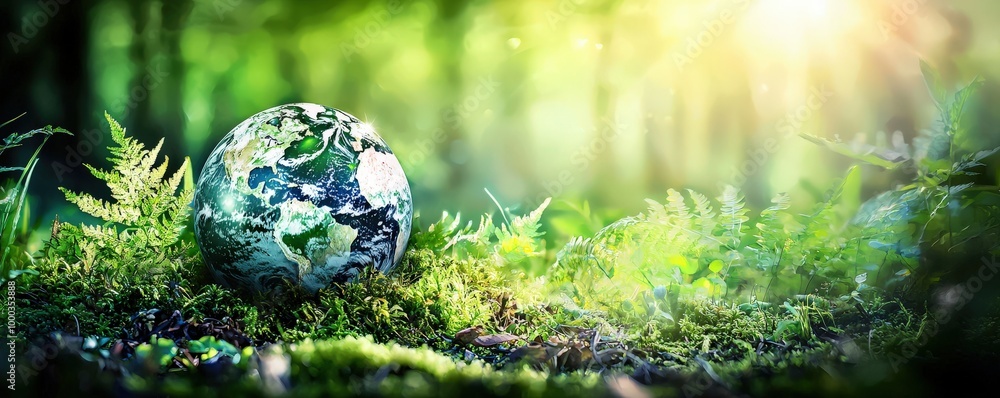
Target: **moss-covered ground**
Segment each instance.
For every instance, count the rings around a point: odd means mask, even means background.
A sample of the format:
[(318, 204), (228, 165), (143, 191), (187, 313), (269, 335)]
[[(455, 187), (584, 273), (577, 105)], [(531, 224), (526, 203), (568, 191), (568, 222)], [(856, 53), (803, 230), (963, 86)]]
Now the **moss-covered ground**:
[[(20, 341), (32, 341), (34, 349), (22, 344), (21, 392), (67, 395), (82, 388), (94, 393), (230, 395), (357, 396), (450, 396), (472, 394), (487, 396), (636, 396), (644, 394), (671, 396), (790, 395), (840, 396), (888, 391), (921, 397), (945, 387), (921, 376), (926, 368), (951, 359), (968, 365), (995, 360), (997, 306), (988, 306), (937, 327), (934, 336), (928, 333), (934, 317), (918, 304), (886, 297), (868, 306), (842, 306), (804, 296), (780, 306), (743, 306), (712, 300), (681, 300), (671, 312), (673, 320), (624, 323), (613, 315), (557, 303), (539, 295), (530, 282), (506, 274), (493, 259), (458, 258), (415, 247), (392, 275), (367, 275), (356, 283), (334, 286), (311, 295), (300, 291), (273, 297), (248, 295), (212, 284), (199, 261), (143, 282), (120, 286), (102, 286), (107, 280), (54, 265), (16, 279)], [(508, 335), (501, 344), (494, 344), (487, 338)]]

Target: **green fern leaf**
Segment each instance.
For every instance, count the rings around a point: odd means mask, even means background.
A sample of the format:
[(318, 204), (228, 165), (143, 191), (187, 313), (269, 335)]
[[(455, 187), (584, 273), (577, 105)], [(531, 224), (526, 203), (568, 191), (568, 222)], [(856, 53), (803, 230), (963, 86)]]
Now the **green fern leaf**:
[[(82, 211), (103, 221), (103, 226), (82, 225), (79, 230), (80, 246), (94, 248), (84, 254), (92, 260), (116, 258), (118, 263), (163, 263), (149, 259), (186, 256), (186, 244), (179, 241), (190, 214), (189, 204), (193, 198), (193, 189), (189, 187), (177, 192), (191, 162), (186, 158), (179, 170), (164, 180), (170, 160), (165, 157), (162, 163), (156, 166), (156, 160), (165, 141), (161, 140), (156, 146), (148, 150), (136, 140), (127, 136), (125, 130), (106, 113), (114, 145), (109, 148), (111, 169), (103, 170), (88, 164), (87, 168), (93, 176), (105, 182), (111, 192), (112, 201), (101, 200), (87, 193), (76, 193), (60, 187), (68, 202), (75, 204)], [(60, 237), (75, 240), (72, 228), (66, 228)], [(64, 251), (69, 258), (83, 259)]]
[(720, 224), (723, 228), (723, 233), (724, 241), (731, 248), (738, 248), (742, 239), (744, 225), (749, 219), (748, 215), (749, 210), (745, 209), (744, 198), (737, 188), (727, 185), (722, 194), (718, 199), (720, 203)]

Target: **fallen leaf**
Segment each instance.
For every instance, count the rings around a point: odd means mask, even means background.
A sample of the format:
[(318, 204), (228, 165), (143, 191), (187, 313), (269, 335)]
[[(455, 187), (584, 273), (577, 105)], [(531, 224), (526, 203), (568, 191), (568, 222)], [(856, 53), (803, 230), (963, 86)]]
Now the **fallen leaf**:
[(508, 359), (512, 362), (518, 362), (516, 361), (524, 360), (535, 363), (547, 361), (549, 357), (548, 352), (543, 346), (534, 344), (530, 345), (527, 345), (517, 348), (508, 355)]
[(481, 326), (477, 326), (473, 327), (467, 328), (456, 333), (454, 341), (461, 345), (466, 345), (472, 342), (485, 333), (485, 329)]
[(500, 334), (480, 336), (474, 339), (471, 343), (475, 346), (482, 347), (490, 347), (512, 341), (521, 339), (515, 335), (504, 333), (505, 334)]

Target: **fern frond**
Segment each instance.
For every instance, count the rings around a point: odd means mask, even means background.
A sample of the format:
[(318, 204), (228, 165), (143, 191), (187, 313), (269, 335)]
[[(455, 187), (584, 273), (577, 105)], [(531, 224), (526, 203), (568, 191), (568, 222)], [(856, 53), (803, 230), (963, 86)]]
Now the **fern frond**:
[(771, 201), (772, 204), (773, 205), (762, 211), (762, 216), (767, 215), (773, 215), (781, 211), (787, 210), (790, 206), (791, 201), (790, 197), (787, 193), (783, 192), (775, 196)]
[(694, 204), (694, 208), (695, 224), (698, 230), (705, 236), (711, 236), (717, 224), (715, 211), (708, 197), (698, 192), (689, 189), (688, 193)]
[(653, 199), (648, 198), (644, 200), (648, 205), (646, 213), (638, 216), (649, 222), (660, 223), (665, 223), (668, 221), (669, 217), (666, 206)]
[(493, 230), (498, 242), (495, 252), (508, 263), (516, 263), (526, 258), (535, 256), (540, 253), (541, 246), (536, 239), (544, 234), (539, 231), (541, 215), (552, 199), (548, 197), (539, 207), (528, 214), (523, 216), (516, 217), (508, 224), (503, 224), (500, 228)]
[[(190, 158), (186, 157), (184, 161), (179, 168), (164, 184), (165, 191), (164, 192), (165, 194), (170, 195), (176, 192), (184, 178), (187, 169), (190, 163)], [(168, 159), (165, 158), (164, 164), (166, 164)]]
[(587, 268), (596, 267), (601, 271), (604, 276), (610, 279), (614, 276), (614, 269), (606, 266), (605, 259), (607, 252), (603, 246), (597, 244), (595, 239), (579, 237), (574, 237), (557, 253), (556, 260), (556, 267), (571, 271), (586, 270)]
[[(185, 256), (186, 249), (180, 248), (178, 244), (190, 214), (189, 204), (193, 198), (193, 187), (177, 191), (191, 161), (186, 158), (181, 168), (164, 181), (170, 160), (165, 157), (162, 163), (156, 166), (156, 161), (164, 143), (162, 139), (149, 151), (138, 141), (126, 135), (125, 129), (106, 113), (114, 146), (109, 147), (111, 168), (106, 170), (86, 165), (91, 174), (105, 183), (111, 192), (112, 200), (108, 201), (96, 198), (88, 193), (76, 193), (60, 187), (67, 200), (77, 206), (80, 210), (105, 222), (102, 226), (82, 225), (78, 232), (78, 239), (69, 236), (71, 241), (78, 241), (79, 246), (97, 248), (81, 254), (64, 253), (67, 258), (86, 256), (92, 260), (115, 258), (125, 263), (150, 262), (157, 258)], [(72, 235), (75, 229), (67, 228), (65, 233)]]
[(667, 205), (670, 215), (674, 217), (676, 223), (685, 228), (690, 228), (692, 223), (692, 216), (683, 196), (677, 191), (673, 189), (668, 189)]
[(456, 232), (443, 248), (445, 250), (456, 246), (462, 243), (468, 243), (476, 247), (481, 247), (487, 245), (491, 236), (493, 235), (495, 228), (490, 214), (486, 214), (481, 217), (478, 228), (474, 231), (471, 230), (472, 221), (464, 228)]
[[(154, 186), (162, 184), (168, 168), (169, 162), (169, 157), (164, 156), (164, 162), (161, 162), (159, 166), (152, 168), (146, 178), (145, 184), (148, 186)], [(184, 170), (183, 168), (174, 173), (180, 173), (183, 177)]]
[[(411, 235), (409, 245), (414, 248), (424, 248), (434, 250), (442, 250), (449, 240), (456, 232), (460, 228), (461, 222), (461, 214), (456, 214), (453, 218), (447, 211), (443, 211), (440, 219), (430, 225), (424, 230), (415, 229)], [(416, 215), (415, 220), (419, 220), (419, 215)], [(414, 225), (419, 225), (415, 221)]]
[(95, 198), (88, 194), (84, 193), (78, 194), (61, 187), (59, 189), (65, 194), (67, 201), (74, 204), (83, 212), (92, 216), (106, 221), (128, 225), (136, 223), (141, 216), (141, 212), (137, 209), (129, 207), (117, 206), (103, 200)]
[(551, 198), (546, 198), (535, 210), (531, 211), (528, 215), (517, 217), (511, 222), (511, 232), (527, 236), (536, 237), (543, 235), (539, 231), (541, 215), (550, 203)]
[(735, 248), (739, 247), (743, 234), (743, 227), (745, 222), (749, 221), (747, 214), (749, 210), (745, 208), (744, 198), (737, 188), (727, 185), (722, 194), (718, 199), (720, 203), (720, 222), (724, 230), (722, 236), (728, 239), (727, 243), (731, 248)]
[[(165, 140), (161, 138), (155, 147), (150, 150), (143, 151), (143, 156), (140, 162), (139, 167), (143, 170), (147, 170), (152, 169), (155, 162)], [(166, 168), (165, 164), (170, 160), (165, 158), (162, 167)]]
[(756, 226), (758, 230), (757, 239), (758, 245), (762, 248), (775, 251), (784, 245), (782, 244), (787, 238), (784, 224), (778, 215), (790, 207), (790, 196), (786, 193), (780, 193), (771, 200), (772, 205), (761, 212), (760, 217), (757, 221)]

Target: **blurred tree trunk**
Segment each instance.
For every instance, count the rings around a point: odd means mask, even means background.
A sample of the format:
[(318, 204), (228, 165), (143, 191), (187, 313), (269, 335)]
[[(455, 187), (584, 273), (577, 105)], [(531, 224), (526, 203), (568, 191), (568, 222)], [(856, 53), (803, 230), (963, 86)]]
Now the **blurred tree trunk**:
[[(76, 136), (56, 135), (47, 145), (40, 158), (31, 183), (33, 205), (43, 209), (53, 209), (57, 203), (63, 203), (62, 195), (54, 188), (62, 186), (75, 190), (81, 190), (87, 179), (75, 178), (87, 173), (77, 166), (72, 173), (57, 174), (52, 166), (57, 162), (66, 163), (67, 153), (85, 139), (79, 134), (83, 128), (93, 128), (92, 116), (98, 111), (93, 106), (92, 89), (89, 77), (89, 19), (84, 17), (88, 2), (72, 2), (60, 5), (60, 9), (39, 26), (25, 27), (24, 21), (44, 12), (36, 0), (5, 0), (0, 3), (0, 32), (5, 36), (0, 48), (0, 89), (4, 94), (0, 100), (0, 124), (25, 112), (25, 116), (0, 130), (0, 139), (14, 132), (23, 132), (49, 124), (63, 127), (73, 132)], [(4, 166), (24, 164), (32, 152), (23, 148), (6, 152), (0, 160)], [(74, 160), (91, 160), (87, 157)]]
[[(365, 48), (356, 46), (357, 35), (361, 33), (356, 33), (347, 37), (344, 42), (338, 43), (332, 46), (335, 59), (344, 65), (344, 77), (340, 84), (339, 95), (335, 96), (335, 102), (329, 105), (337, 108), (346, 110), (355, 109), (365, 109), (359, 101), (367, 96), (358, 96), (357, 93), (367, 90), (371, 87), (373, 65), (370, 61), (370, 56), (366, 56)], [(340, 18), (346, 19), (359, 13), (368, 13), (368, 18), (374, 18), (376, 11), (367, 11), (367, 5), (351, 3), (346, 3), (339, 7), (337, 13)], [(290, 19), (285, 22), (291, 25), (287, 28), (290, 33), (295, 31), (296, 18), (300, 18), (301, 11), (293, 10), (288, 13)], [(357, 52), (345, 55), (342, 49), (345, 45)], [(364, 29), (364, 23), (353, 25), (356, 29)], [(296, 40), (295, 36), (290, 35), (289, 40)], [(387, 7), (381, 4), (377, 7)], [(354, 114), (358, 117), (365, 116)], [(296, 101), (301, 99), (296, 97)]]
[(177, 167), (184, 157), (194, 153), (198, 148), (189, 148), (184, 146), (184, 103), (183, 99), (186, 74), (185, 63), (180, 44), (187, 21), (195, 5), (194, 0), (164, 0), (163, 15), (163, 27), (162, 48), (165, 58), (162, 62), (166, 63), (166, 69), (169, 74), (158, 88), (157, 108), (154, 112), (163, 130), (161, 136), (170, 136), (172, 142), (177, 143), (173, 147), (177, 149), (176, 154), (173, 158), (177, 160)]
[(462, 106), (464, 87), (462, 64), (467, 26), (463, 13), (467, 3), (442, 0), (437, 3), (439, 21), (432, 25), (432, 32), (428, 37), (428, 47), (435, 51), (440, 67), (440, 72), (448, 89), (440, 100), (449, 108), (443, 109), (440, 122), (445, 138), (438, 143), (437, 153), (445, 158), (448, 165), (447, 189), (452, 191), (461, 186), (467, 177), (466, 167), (454, 164), (450, 155), (457, 142), (463, 138), (462, 129), (463, 122), (455, 112), (455, 108)]
[(643, 110), (645, 155), (647, 175), (646, 188), (653, 193), (665, 192), (669, 187), (669, 183), (674, 180), (676, 172), (672, 167), (673, 162), (670, 158), (675, 151), (676, 145), (674, 143), (677, 133), (672, 116), (673, 96), (670, 92), (670, 88), (659, 84), (655, 81), (644, 82), (644, 91), (642, 100)]
[(503, 120), (503, 133), (501, 137), (497, 137), (502, 143), (501, 150), (504, 166), (516, 180), (515, 185), (522, 187), (525, 194), (531, 191), (532, 187), (537, 186), (538, 174), (534, 160), (534, 151), (535, 143), (531, 129), (526, 119), (529, 113), (526, 105), (531, 101), (525, 94), (524, 90), (528, 85), (525, 80), (530, 78), (529, 58), (526, 54), (513, 56), (503, 63), (498, 74), (500, 84), (507, 84), (518, 87), (509, 91), (505, 90), (501, 99)]
[[(533, 87), (531, 67), (538, 51), (519, 48), (513, 48), (508, 57), (491, 72), (490, 79), (497, 75), (498, 91), (490, 95), (499, 95), (500, 110), (495, 113), (504, 119), (498, 125), (499, 132), (486, 139), (493, 144), (488, 148), (500, 148), (496, 157), (505, 172), (484, 175), (484, 180), (508, 179), (500, 185), (514, 188), (512, 193), (521, 197), (513, 198), (521, 207), (520, 211), (526, 212), (535, 208), (542, 202), (538, 200), (542, 195), (546, 187), (536, 190), (540, 185), (534, 154), (535, 142), (528, 118), (530, 113), (527, 108), (531, 100), (530, 96), (526, 95), (525, 90)], [(507, 26), (522, 26), (538, 16), (533, 9), (516, 3), (501, 9), (503, 13), (502, 19)], [(498, 34), (496, 40), (504, 43), (509, 39)]]
[[(188, 152), (180, 143), (184, 142), (182, 131), (183, 123), (183, 100), (184, 62), (180, 49), (180, 40), (186, 20), (194, 5), (193, 0), (171, 0), (167, 1), (142, 2), (130, 1), (126, 3), (133, 22), (134, 39), (129, 50), (129, 55), (135, 68), (127, 92), (121, 94), (127, 99), (125, 112), (129, 117), (121, 123), (135, 129), (148, 137), (163, 137), (174, 144), (165, 146), (162, 153), (175, 159), (175, 167)], [(111, 115), (118, 118), (122, 115)]]
[[(617, 113), (618, 94), (615, 90), (615, 85), (609, 78), (615, 59), (610, 48), (599, 51), (597, 69), (595, 79), (594, 117), (593, 124), (594, 130), (592, 139), (584, 145), (593, 148), (604, 148), (594, 151), (595, 159), (590, 169), (594, 178), (590, 180), (587, 189), (589, 191), (587, 196), (600, 198), (600, 203), (608, 204), (614, 203), (626, 180), (619, 173), (616, 166), (615, 148), (617, 139), (608, 139), (608, 129), (619, 129)], [(600, 27), (599, 43), (613, 44), (613, 30), (617, 21), (620, 1), (610, 1), (593, 9), (593, 16), (603, 19), (594, 23)], [(624, 131), (614, 131), (614, 137), (619, 137)], [(604, 143), (600, 147), (598, 142)]]

